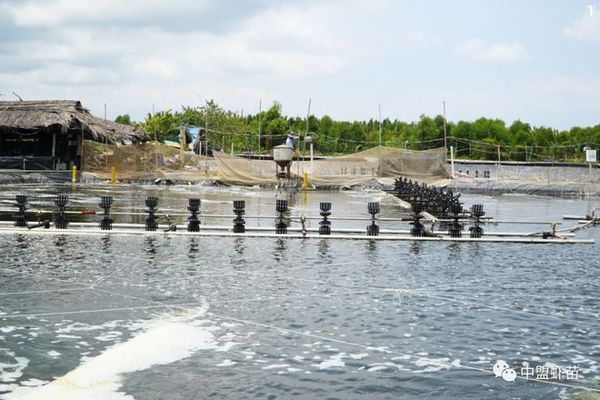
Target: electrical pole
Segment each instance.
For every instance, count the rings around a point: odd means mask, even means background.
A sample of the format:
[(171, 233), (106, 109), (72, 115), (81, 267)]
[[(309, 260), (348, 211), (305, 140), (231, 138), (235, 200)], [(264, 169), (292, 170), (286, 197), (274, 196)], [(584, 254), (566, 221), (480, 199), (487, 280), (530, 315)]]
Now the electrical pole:
[(260, 152), (261, 149), (260, 144), (261, 136), (262, 108), (262, 101), (263, 100), (259, 99), (259, 103), (258, 126), (258, 158), (260, 162), (261, 157)]
[[(156, 143), (157, 141), (157, 136), (156, 125), (156, 121), (153, 121), (153, 127), (154, 139)], [(155, 115), (155, 106), (153, 102), (152, 104), (152, 117), (156, 116)]]
[(309, 119), (312, 99), (310, 97), (309, 99), (307, 112), (306, 123), (306, 128), (305, 135), (302, 146), (303, 147), (302, 152), (302, 160), (303, 162), (305, 158), (306, 142), (306, 137), (308, 137), (309, 131)]
[(444, 138), (444, 142), (445, 154), (447, 157), (447, 136), (446, 117), (446, 110), (445, 101), (443, 101), (443, 124)]
[(206, 156), (208, 156), (209, 145), (209, 141), (208, 122), (208, 101), (205, 101), (205, 126), (206, 146)]
[(382, 149), (382, 124), (381, 107), (379, 103), (378, 107), (379, 111), (379, 148), (378, 146), (379, 152), (378, 158), (379, 160), (379, 169), (378, 167), (379, 173), (377, 174), (381, 177), (383, 172), (382, 169), (382, 157), (381, 153)]

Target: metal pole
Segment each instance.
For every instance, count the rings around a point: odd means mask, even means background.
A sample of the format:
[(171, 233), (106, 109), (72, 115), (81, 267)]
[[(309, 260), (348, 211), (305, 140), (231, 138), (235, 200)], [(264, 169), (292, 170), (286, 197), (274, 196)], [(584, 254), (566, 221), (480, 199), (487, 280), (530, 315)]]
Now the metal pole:
[(446, 110), (445, 101), (443, 101), (443, 123), (444, 139), (444, 143), (445, 153), (446, 155), (448, 150), (447, 145), (447, 136), (446, 117)]
[(262, 111), (262, 102), (260, 98), (259, 101), (259, 113), (258, 117), (259, 121), (258, 130), (258, 159), (260, 162), (261, 158), (260, 153), (261, 148), (260, 145), (261, 135)]
[[(311, 98), (309, 98), (309, 100), (307, 112), (306, 123), (305, 138), (303, 141), (303, 149), (302, 160), (304, 161), (305, 156), (305, 152), (306, 142), (305, 142), (307, 135), (308, 137), (309, 129), (309, 120), (311, 104)], [(304, 169), (303, 167), (303, 171), (304, 173)]]
[[(261, 143), (260, 145), (261, 138), (261, 134), (262, 114), (262, 101), (263, 100), (259, 99), (259, 109), (258, 120), (259, 118), (258, 127), (258, 171), (259, 175), (262, 175), (261, 160)], [(277, 168), (276, 166), (276, 170), (277, 172)]]
[(451, 169), (451, 179), (454, 179), (455, 174), (454, 157), (454, 151), (453, 146), (450, 146), (450, 151)]
[(108, 104), (104, 103), (104, 119), (105, 123), (107, 119), (107, 105)]
[(378, 174), (381, 178), (383, 172), (382, 169), (382, 157), (381, 153), (382, 147), (382, 126), (381, 107), (379, 103), (378, 107), (379, 111), (379, 138), (378, 157), (379, 163)]
[(305, 134), (308, 135), (309, 129), (309, 120), (311, 104), (311, 98), (309, 98), (308, 108), (307, 112), (306, 123), (306, 130)]
[[(156, 143), (157, 139), (157, 135), (155, 122), (154, 121), (153, 126), (154, 140)], [(152, 115), (154, 118), (155, 114), (155, 106), (153, 102), (152, 107)]]
[(205, 128), (206, 144), (205, 149), (207, 157), (208, 155), (209, 145), (209, 141), (208, 122), (208, 103), (209, 102), (205, 101)]

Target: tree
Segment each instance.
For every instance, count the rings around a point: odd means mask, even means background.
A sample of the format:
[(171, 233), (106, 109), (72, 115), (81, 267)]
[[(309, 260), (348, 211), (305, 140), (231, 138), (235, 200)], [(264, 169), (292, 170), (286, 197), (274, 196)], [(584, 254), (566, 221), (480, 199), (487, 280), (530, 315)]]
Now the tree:
[(123, 115), (119, 115), (115, 118), (115, 122), (118, 123), (126, 125), (132, 125), (132, 122), (129, 114), (125, 114)]
[(285, 119), (281, 117), (276, 118), (269, 121), (265, 129), (265, 133), (269, 135), (282, 135), (288, 133), (288, 123)]
[(169, 133), (171, 131), (177, 128), (178, 125), (176, 117), (172, 113), (170, 109), (166, 111), (162, 111), (158, 113), (152, 114), (148, 114), (142, 126), (149, 136), (154, 139), (164, 139)]

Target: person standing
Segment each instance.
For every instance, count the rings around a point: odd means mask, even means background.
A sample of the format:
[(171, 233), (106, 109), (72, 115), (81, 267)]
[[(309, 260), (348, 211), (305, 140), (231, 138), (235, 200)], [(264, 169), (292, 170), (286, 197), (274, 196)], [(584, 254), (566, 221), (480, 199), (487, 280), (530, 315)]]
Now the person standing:
[[(287, 137), (285, 143), (286, 146), (292, 149), (292, 151), (298, 154), (294, 149), (295, 142), (299, 139), (299, 136), (292, 133), (289, 133)], [(287, 176), (291, 178), (291, 163), (292, 165), (291, 161), (286, 167), (287, 171)]]

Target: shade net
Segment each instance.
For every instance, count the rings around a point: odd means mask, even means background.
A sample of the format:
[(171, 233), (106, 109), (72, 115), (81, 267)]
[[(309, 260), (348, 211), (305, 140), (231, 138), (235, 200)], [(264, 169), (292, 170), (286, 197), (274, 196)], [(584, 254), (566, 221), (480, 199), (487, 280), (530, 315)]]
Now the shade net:
[[(271, 160), (249, 159), (223, 153), (215, 153), (214, 157), (200, 156), (188, 151), (184, 152), (164, 144), (153, 142), (129, 145), (109, 145), (86, 140), (83, 147), (83, 170), (86, 175), (100, 179), (110, 179), (113, 166), (118, 180), (130, 180), (165, 179), (194, 182), (210, 180), (227, 184), (248, 186), (276, 184), (278, 180), (276, 176), (276, 163)], [(375, 182), (378, 177), (389, 177), (404, 176), (424, 180), (434, 180), (447, 178), (445, 150), (441, 148), (423, 151), (415, 151), (381, 146), (353, 154), (310, 161), (293, 161), (290, 172), (295, 176), (302, 177), (307, 172), (311, 184), (317, 186), (351, 186)]]

